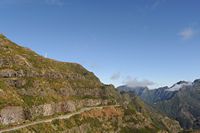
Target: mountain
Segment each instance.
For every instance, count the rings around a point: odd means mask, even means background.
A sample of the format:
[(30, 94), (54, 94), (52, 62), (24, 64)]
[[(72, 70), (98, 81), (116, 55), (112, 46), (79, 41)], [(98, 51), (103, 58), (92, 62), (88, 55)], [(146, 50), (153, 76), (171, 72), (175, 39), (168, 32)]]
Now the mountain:
[(144, 92), (148, 91), (148, 88), (146, 87), (130, 87), (125, 85), (123, 86), (118, 87), (118, 89), (121, 93), (122, 91), (127, 92), (134, 92), (136, 95), (141, 96), (143, 93), (144, 95)]
[(125, 85), (123, 86), (118, 87), (119, 92), (120, 91), (123, 91), (134, 94), (142, 98), (146, 103), (151, 104), (155, 104), (155, 103), (160, 101), (167, 100), (173, 97), (176, 92), (174, 91), (167, 91), (167, 90), (171, 89), (167, 87), (163, 87), (156, 89), (150, 90), (146, 87), (130, 87)]
[(12, 132), (25, 133), (29, 132), (40, 133), (53, 133), (57, 132), (76, 133), (94, 132), (111, 133), (141, 133), (145, 132), (150, 133), (167, 133), (165, 132), (176, 133), (182, 130), (178, 122), (165, 116), (155, 111), (150, 107), (146, 105), (136, 96), (118, 92), (116, 88), (112, 85), (105, 85), (93, 74), (77, 63), (60, 62), (52, 59), (44, 58), (31, 50), (20, 46), (11, 41), (3, 35), (0, 35), (0, 133), (5, 132)]
[[(195, 81), (191, 83), (192, 82), (181, 81), (177, 83), (170, 87), (163, 87), (156, 89), (152, 90), (146, 89), (145, 91), (141, 90), (142, 93), (138, 93), (138, 90), (133, 88), (127, 87), (130, 90), (129, 93), (137, 95), (147, 103), (153, 107), (157, 110), (166, 114), (166, 115), (179, 121), (180, 125), (185, 129), (200, 129), (200, 80), (195, 80)], [(124, 86), (123, 86), (118, 88), (124, 88)]]

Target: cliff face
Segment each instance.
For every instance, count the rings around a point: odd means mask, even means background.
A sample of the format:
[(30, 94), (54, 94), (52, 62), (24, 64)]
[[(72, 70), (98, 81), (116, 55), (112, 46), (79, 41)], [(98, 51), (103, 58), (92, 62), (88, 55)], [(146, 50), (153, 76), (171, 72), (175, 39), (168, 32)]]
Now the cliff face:
[[(37, 132), (54, 132), (62, 131), (71, 132), (98, 131), (106, 131), (107, 127), (109, 132), (130, 132), (139, 130), (158, 131), (164, 131), (175, 132), (169, 128), (161, 118), (156, 117), (150, 113), (140, 111), (146, 107), (139, 105), (140, 100), (136, 101), (127, 95), (121, 94), (111, 85), (104, 85), (93, 73), (88, 71), (80, 65), (75, 63), (70, 63), (60, 62), (42, 57), (29, 49), (19, 46), (9, 40), (4, 36), (0, 34), (0, 129), (14, 125), (15, 127), (19, 124), (28, 123), (46, 118), (52, 117), (63, 114), (74, 112), (86, 107), (116, 105), (116, 104), (121, 106), (119, 108), (115, 107), (103, 110), (94, 110), (90, 112), (77, 115), (69, 120), (63, 120), (40, 124), (40, 128), (38, 124), (31, 127), (20, 129), (20, 132), (26, 132), (29, 130), (38, 130)], [(67, 126), (68, 121), (73, 124), (71, 126)], [(156, 122), (161, 123), (157, 127)], [(181, 130), (180, 126), (176, 131)], [(178, 127), (178, 123), (174, 124)], [(89, 120), (94, 120), (94, 124), (93, 122)], [(170, 123), (174, 122), (172, 119)]]

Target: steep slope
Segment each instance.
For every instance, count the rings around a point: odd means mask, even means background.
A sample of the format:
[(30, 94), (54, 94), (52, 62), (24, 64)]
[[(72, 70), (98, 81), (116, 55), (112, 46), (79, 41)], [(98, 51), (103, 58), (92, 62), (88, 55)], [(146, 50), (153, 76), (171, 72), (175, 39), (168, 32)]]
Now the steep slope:
[(182, 127), (186, 129), (200, 129), (200, 80), (196, 80), (192, 83), (186, 82), (185, 81), (181, 81), (175, 84), (171, 87), (164, 87), (153, 90), (142, 91), (142, 93), (136, 93), (139, 91), (132, 88), (129, 92), (137, 95), (141, 97), (144, 101), (152, 106), (161, 112), (165, 113), (166, 114), (170, 117), (175, 119), (179, 121)]
[[(73, 63), (60, 62), (42, 57), (29, 49), (19, 46), (8, 39), (4, 36), (0, 34), (0, 130), (8, 128), (17, 127), (24, 124), (30, 123), (32, 126), (23, 128), (15, 132), (26, 132), (30, 131), (35, 132), (79, 132), (83, 131), (88, 132), (144, 132), (142, 131), (151, 132), (167, 131), (170, 132), (177, 132), (181, 130), (179, 124), (175, 121), (161, 115), (158, 117), (145, 107), (140, 100), (136, 100), (125, 94), (121, 94), (111, 85), (104, 85), (93, 73), (88, 71), (79, 64)], [(101, 109), (95, 109), (78, 114), (67, 119), (50, 121), (46, 123), (33, 125), (31, 123), (36, 122), (40, 120), (54, 118), (68, 114), (77, 112), (82, 109), (90, 107), (98, 107), (105, 107)]]
[(194, 81), (192, 86), (187, 86), (183, 87), (178, 91), (174, 97), (169, 100), (161, 102), (159, 102), (153, 106), (155, 106), (155, 107), (169, 115), (170, 117), (174, 118), (179, 121), (182, 127), (188, 129), (200, 129), (200, 85), (198, 80)]
[(110, 105), (106, 107), (98, 107), (91, 110), (85, 111), (79, 114), (73, 116), (68, 119), (57, 119), (50, 121), (38, 124), (33, 125), (13, 131), (18, 133), (31, 132), (41, 132), (41, 133), (45, 132), (52, 133), (56, 132), (77, 133), (98, 133), (96, 132), (105, 133), (169, 133), (177, 133), (182, 130), (178, 122), (170, 119), (165, 116), (160, 114), (151, 108), (146, 107), (144, 103), (137, 97), (133, 96), (129, 96), (128, 94), (122, 94), (122, 98), (121, 100), (125, 101), (119, 106), (114, 106)]
[[(7, 124), (14, 123), (24, 119), (29, 119), (29, 117), (35, 118), (41, 115), (47, 116), (55, 113), (66, 112), (71, 112), (79, 108), (86, 106), (91, 106), (105, 104), (115, 104), (118, 96), (116, 91), (114, 90), (112, 86), (102, 84), (96, 76), (92, 73), (88, 71), (80, 65), (75, 63), (69, 63), (59, 62), (51, 59), (47, 59), (26, 48), (21, 47), (8, 40), (5, 36), (1, 35), (0, 40), (0, 106), (1, 112), (0, 123)], [(23, 111), (27, 112), (25, 116), (23, 116)], [(14, 116), (10, 116), (11, 113)]]
[(145, 92), (150, 90), (146, 87), (130, 87), (126, 85), (122, 86), (119, 86), (117, 89), (121, 92), (132, 92), (136, 94), (138, 96), (142, 96), (140, 95), (147, 93)]

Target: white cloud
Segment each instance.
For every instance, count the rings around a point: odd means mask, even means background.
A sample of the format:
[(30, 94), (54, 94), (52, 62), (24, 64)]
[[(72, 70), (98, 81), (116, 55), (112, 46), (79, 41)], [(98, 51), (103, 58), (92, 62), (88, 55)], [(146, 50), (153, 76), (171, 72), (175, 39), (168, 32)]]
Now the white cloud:
[(121, 74), (119, 73), (115, 73), (109, 78), (112, 80), (119, 80), (121, 76)]
[(154, 85), (155, 83), (149, 80), (144, 79), (146, 80), (138, 80), (137, 78), (133, 78), (129, 76), (128, 76), (124, 82), (124, 84), (125, 84), (130, 87), (148, 87)]
[(184, 29), (178, 34), (180, 35), (182, 39), (186, 40), (190, 39), (195, 35), (195, 31), (190, 27)]

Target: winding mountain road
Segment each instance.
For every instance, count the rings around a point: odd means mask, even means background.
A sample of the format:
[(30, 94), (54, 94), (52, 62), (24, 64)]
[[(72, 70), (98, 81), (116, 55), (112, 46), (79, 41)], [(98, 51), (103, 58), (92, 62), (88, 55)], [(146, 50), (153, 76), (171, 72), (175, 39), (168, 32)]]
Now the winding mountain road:
[(106, 106), (102, 106), (94, 107), (89, 107), (83, 108), (78, 111), (64, 115), (58, 116), (51, 118), (43, 120), (41, 120), (25, 124), (14, 127), (12, 127), (4, 129), (0, 129), (0, 133), (13, 131), (16, 130), (17, 130), (31, 126), (43, 123), (48, 123), (54, 121), (52, 120), (57, 120), (68, 119), (73, 116), (78, 114), (82, 114), (81, 113), (95, 109), (102, 109), (106, 107), (118, 107), (121, 105), (110, 105)]

